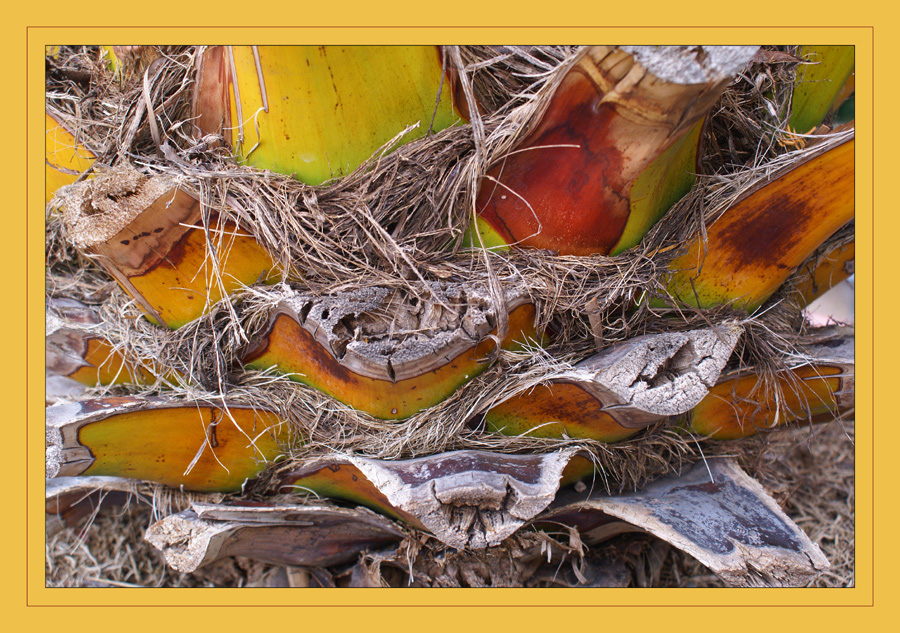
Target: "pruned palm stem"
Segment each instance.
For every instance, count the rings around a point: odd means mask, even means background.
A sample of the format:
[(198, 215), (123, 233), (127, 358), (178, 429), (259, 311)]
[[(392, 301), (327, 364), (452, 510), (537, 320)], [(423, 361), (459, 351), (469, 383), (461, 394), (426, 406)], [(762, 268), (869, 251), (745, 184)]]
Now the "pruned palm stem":
[[(626, 556), (622, 534), (640, 529), (692, 556), (730, 585), (804, 585), (829, 565), (822, 553), (731, 455), (753, 455), (759, 444), (749, 437), (781, 427), (846, 418), (854, 412), (853, 329), (806, 327), (802, 308), (853, 271), (853, 127), (829, 119), (847, 96), (847, 54), (838, 47), (810, 49), (824, 61), (805, 74), (798, 51), (750, 47), (115, 47), (98, 50), (64, 47), (48, 52), (48, 370), (84, 391), (59, 397), (47, 411), (48, 508), (55, 531), (78, 523), (96, 500), (148, 499), (170, 490), (171, 509), (146, 534), (174, 570), (190, 572), (229, 555), (307, 571), (327, 585), (338, 567), (354, 563), (350, 585), (520, 585), (550, 582), (540, 559), (576, 564), (564, 585), (609, 585), (596, 557)], [(788, 120), (819, 128), (812, 141), (792, 136)], [(491, 564), (502, 550), (521, 565)]]

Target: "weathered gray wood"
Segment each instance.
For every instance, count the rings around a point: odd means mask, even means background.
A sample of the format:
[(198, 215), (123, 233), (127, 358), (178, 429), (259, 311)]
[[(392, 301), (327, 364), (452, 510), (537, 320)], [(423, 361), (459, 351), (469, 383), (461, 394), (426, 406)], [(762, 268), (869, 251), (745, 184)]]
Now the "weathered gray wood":
[(659, 80), (681, 85), (699, 84), (717, 81), (729, 81), (745, 67), (759, 48), (758, 46), (619, 46), (620, 49), (632, 55), (636, 62)]
[(480, 451), (460, 451), (405, 461), (376, 461), (352, 456), (347, 459), (361, 471), (394, 506), (415, 517), (440, 540), (451, 547), (476, 549), (498, 544), (547, 507), (555, 496), (563, 470), (576, 450), (565, 450), (541, 455), (510, 455)]
[[(381, 287), (368, 287), (319, 298), (298, 294), (287, 297), (273, 308), (266, 331), (270, 330), (276, 318), (285, 315), (297, 322), (343, 367), (362, 376), (394, 382), (422, 375), (440, 368), (465, 352), (472, 349), (496, 327), (498, 319), (489, 290), (485, 285), (433, 282), (420, 287), (421, 298), (409, 295), (404, 290)], [(512, 285), (505, 289), (506, 311), (510, 312), (530, 302), (522, 286)], [(252, 357), (265, 342), (257, 341), (246, 351)]]
[(574, 383), (590, 393), (604, 405), (604, 410), (625, 428), (641, 428), (666, 416), (684, 413), (698, 404), (718, 379), (743, 331), (742, 327), (735, 322), (727, 322), (713, 328), (640, 336), (612, 346), (578, 364), (574, 370), (561, 375), (555, 380)]
[(581, 514), (580, 524), (585, 542), (594, 543), (627, 531), (646, 531), (693, 556), (729, 584), (735, 586), (803, 586), (830, 566), (822, 552), (780, 508), (759, 483), (747, 475), (731, 459), (711, 459), (697, 464), (681, 476), (664, 478), (650, 484), (639, 492), (614, 496), (594, 494), (577, 500), (572, 494), (558, 500), (551, 509), (542, 514), (536, 522), (572, 522), (576, 515)]

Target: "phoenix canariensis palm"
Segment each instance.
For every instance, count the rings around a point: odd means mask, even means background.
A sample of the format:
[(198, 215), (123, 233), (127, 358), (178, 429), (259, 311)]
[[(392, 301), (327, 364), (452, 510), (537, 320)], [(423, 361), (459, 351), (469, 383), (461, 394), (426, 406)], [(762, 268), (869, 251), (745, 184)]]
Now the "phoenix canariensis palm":
[(733, 585), (806, 585), (828, 566), (826, 558), (743, 467), (759, 474), (760, 434), (782, 426), (847, 418), (853, 412), (853, 330), (808, 328), (802, 308), (853, 269), (853, 127), (826, 127), (852, 83), (852, 54), (842, 47), (461, 47), (118, 47), (61, 47), (48, 58), (48, 196), (47, 214), (48, 370), (84, 388), (74, 400), (69, 390), (47, 409), (48, 525), (62, 537), (101, 501), (150, 500), (160, 515), (145, 536), (175, 571), (197, 572), (230, 555), (284, 568), (288, 583), (359, 586), (598, 586), (620, 583), (606, 571), (626, 560), (640, 585), (634, 544), (658, 554), (673, 545)]

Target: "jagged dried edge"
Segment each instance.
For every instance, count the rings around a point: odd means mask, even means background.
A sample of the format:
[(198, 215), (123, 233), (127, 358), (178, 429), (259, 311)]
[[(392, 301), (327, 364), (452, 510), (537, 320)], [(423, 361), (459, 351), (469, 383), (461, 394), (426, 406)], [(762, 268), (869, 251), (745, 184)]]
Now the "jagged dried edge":
[[(541, 327), (555, 317), (565, 339), (588, 340), (590, 332), (583, 314), (583, 298), (589, 293), (600, 297), (602, 314), (629, 303), (648, 289), (657, 289), (661, 270), (674, 253), (663, 248), (689, 236), (710, 213), (697, 214), (694, 195), (675, 208), (642, 245), (621, 257), (565, 258), (534, 251), (519, 251), (509, 254), (459, 253), (449, 258), (442, 248), (457, 239), (465, 228), (480, 172), (503, 155), (529, 128), (543, 108), (565, 66), (577, 58), (577, 50), (569, 48), (564, 54), (551, 48), (559, 65), (556, 72), (545, 62), (526, 100), (500, 117), (477, 118), (488, 135), (479, 141), (474, 124), (453, 128), (401, 147), (397, 152), (378, 157), (343, 180), (324, 187), (308, 187), (285, 177), (230, 164), (222, 152), (199, 152), (197, 144), (181, 152), (189, 160), (192, 151), (204, 160), (162, 161), (159, 156), (144, 156), (144, 171), (169, 173), (226, 216), (238, 220), (275, 254), (293, 279), (300, 280), (311, 292), (325, 294), (346, 285), (346, 279), (359, 279), (359, 285), (397, 285), (416, 278), (471, 280), (486, 279), (496, 290), (498, 277), (515, 274), (528, 281), (541, 309)], [(175, 56), (162, 58), (157, 83), (174, 85), (150, 91), (152, 95), (175, 97), (186, 94), (185, 78), (192, 65)], [(471, 61), (458, 72), (484, 75), (492, 63), (525, 66), (512, 52), (485, 60), (490, 49), (464, 49)], [(714, 192), (724, 200), (723, 191), (740, 192), (743, 188), (732, 182)], [(457, 174), (435, 185), (430, 173)], [(610, 340), (621, 340), (632, 334), (627, 326), (619, 337), (611, 327)], [(178, 74), (168, 66), (185, 71), (180, 82), (174, 81)], [(142, 95), (129, 93), (128, 99), (137, 104)], [(381, 197), (374, 206), (367, 202), (378, 192)], [(703, 182), (694, 191), (708, 191), (709, 183)], [(704, 195), (705, 208), (718, 205)], [(631, 321), (640, 322), (640, 312)], [(127, 111), (139, 109), (132, 103)]]
[[(376, 157), (342, 180), (313, 188), (283, 176), (233, 164), (223, 149), (210, 148), (210, 139), (194, 140), (178, 127), (166, 154), (154, 141), (147, 126), (142, 81), (122, 86), (107, 75), (107, 83), (80, 90), (91, 112), (66, 111), (66, 120), (98, 153), (98, 166), (127, 161), (148, 174), (167, 173), (230, 219), (238, 220), (277, 256), (295, 285), (312, 294), (327, 294), (351, 287), (378, 285), (411, 288), (414, 279), (485, 280), (496, 288), (501, 277), (523, 279), (539, 308), (539, 326), (554, 324), (563, 343), (518, 355), (502, 352), (497, 364), (440, 405), (400, 423), (375, 420), (308, 388), (267, 372), (231, 373), (237, 352), (259, 326), (278, 294), (267, 288), (252, 288), (216, 305), (208, 315), (172, 334), (149, 325), (118, 288), (101, 307), (111, 338), (129, 358), (152, 358), (184, 375), (137, 392), (158, 393), (165, 389), (178, 399), (219, 399), (222, 394), (248, 404), (279, 404), (279, 412), (310, 438), (296, 459), (328, 450), (351, 451), (382, 459), (409, 457), (469, 447), (512, 452), (553, 450), (574, 441), (500, 437), (467, 428), (466, 423), (496, 398), (529, 388), (594, 352), (594, 336), (583, 309), (588, 299), (596, 296), (610, 343), (644, 333), (690, 329), (733, 316), (728, 307), (666, 314), (651, 311), (644, 305), (627, 317), (622, 307), (633, 305), (644, 292), (658, 292), (666, 264), (702, 225), (777, 167), (789, 164), (836, 141), (833, 137), (811, 149), (778, 154), (775, 160), (754, 169), (701, 178), (690, 194), (673, 208), (638, 247), (616, 257), (562, 257), (539, 251), (484, 252), (441, 249), (461, 236), (473, 211), (478, 178), (536, 122), (564, 68), (578, 58), (577, 48), (546, 48), (546, 60), (534, 64), (535, 50), (514, 49), (498, 56), (488, 49), (463, 49), (448, 58), (477, 90), (505, 93), (508, 106), (472, 118), (474, 123), (446, 130)], [(663, 473), (694, 451), (689, 439), (657, 428), (621, 445), (578, 442), (596, 457), (610, 486), (639, 482), (653, 472)], [(788, 353), (795, 351), (797, 312), (779, 303), (752, 320), (738, 358), (772, 376)], [(199, 50), (186, 48), (168, 52), (147, 74), (151, 104), (161, 121), (176, 121), (187, 105), (190, 72)], [(55, 295), (84, 284), (95, 284), (88, 296), (101, 290), (89, 261), (67, 250), (56, 219), (48, 222), (49, 291)], [(72, 108), (73, 100), (58, 88), (48, 98), (49, 107)], [(512, 67), (517, 74), (516, 82), (500, 81)], [(90, 112), (109, 114), (102, 123), (90, 117)], [(97, 132), (110, 128), (121, 131), (118, 136)], [(760, 155), (771, 158), (772, 146)], [(433, 170), (447, 176), (433, 179)]]
[[(817, 481), (832, 482), (848, 476), (843, 464), (833, 464), (831, 460), (816, 461), (802, 450), (804, 444), (816, 441), (814, 448), (834, 457), (833, 443), (821, 443), (815, 436), (822, 432), (830, 438), (842, 430), (831, 424), (827, 429), (785, 430), (741, 440), (739, 448), (732, 443), (718, 444), (734, 448), (743, 469), (754, 474), (780, 502), (789, 504), (788, 514), (801, 526), (818, 526), (804, 529), (814, 539), (836, 532), (850, 541), (842, 543), (835, 542), (827, 552), (833, 568), (817, 580), (815, 586), (853, 586), (852, 514), (838, 526), (834, 515), (847, 517), (846, 505), (853, 499), (845, 500), (846, 488), (833, 487), (831, 499), (824, 501), (817, 495), (812, 495), (808, 479), (813, 472)], [(455, 551), (426, 534), (409, 529), (408, 537), (395, 548), (363, 554), (358, 564), (378, 578), (392, 576), (381, 573), (396, 568), (401, 578), (390, 586), (409, 586), (409, 575), (413, 576), (412, 586), (433, 586), (450, 587), (471, 585), (470, 579), (460, 574), (465, 568), (480, 562), (486, 564), (483, 586), (521, 586), (531, 574), (530, 566), (518, 567), (515, 563), (524, 559), (523, 552), (536, 545), (544, 560), (552, 549), (551, 563), (556, 570), (567, 564), (577, 565), (586, 552), (576, 534), (521, 531), (496, 548), (485, 551)], [(210, 586), (206, 569), (191, 575), (177, 575), (162, 564), (152, 565), (141, 574), (133, 571), (142, 560), (127, 557), (132, 547), (117, 547), (109, 541), (131, 534), (130, 545), (142, 548), (154, 562), (152, 547), (139, 539), (148, 524), (190, 506), (192, 500), (185, 497), (169, 511), (150, 518), (133, 511), (98, 517), (98, 524), (90, 528), (81, 525), (59, 533), (48, 541), (48, 584), (55, 586), (78, 586), (100, 561), (104, 569), (122, 567), (122, 575), (112, 577), (127, 581), (126, 572), (142, 579), (142, 586)], [(663, 586), (677, 586), (678, 579), (669, 567), (682, 566), (681, 584), (688, 581), (683, 572), (697, 577), (705, 573), (698, 562), (676, 554), (665, 562)], [(296, 495), (269, 495), (266, 490), (249, 487), (243, 497), (275, 503), (293, 503), (304, 500)], [(216, 586), (243, 586), (244, 568), (250, 564), (242, 560), (234, 569), (235, 575), (220, 579)], [(329, 499), (310, 497), (309, 503), (319, 506), (337, 505)], [(350, 573), (346, 568), (327, 570), (336, 577)], [(797, 468), (798, 453), (806, 454), (803, 468)], [(845, 433), (850, 432), (850, 457), (852, 461), (852, 424)], [(68, 566), (54, 559), (65, 555)], [(796, 500), (804, 490), (803, 499), (798, 508)], [(72, 567), (80, 569), (78, 575), (70, 575)], [(843, 455), (847, 450), (846, 443), (839, 448)], [(721, 586), (721, 582), (712, 581), (714, 586)]]

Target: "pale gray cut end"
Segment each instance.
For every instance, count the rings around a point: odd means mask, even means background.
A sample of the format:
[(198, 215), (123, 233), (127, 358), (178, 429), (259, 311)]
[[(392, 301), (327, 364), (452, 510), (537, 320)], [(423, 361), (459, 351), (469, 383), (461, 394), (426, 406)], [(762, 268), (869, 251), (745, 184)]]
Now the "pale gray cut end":
[(215, 559), (220, 548), (218, 541), (237, 527), (234, 523), (226, 522), (206, 521), (200, 518), (192, 511), (188, 510), (168, 517), (150, 526), (145, 535), (144, 539), (163, 553), (167, 564), (174, 570), (184, 573), (192, 573), (205, 563)]
[(47, 479), (53, 479), (59, 474), (61, 462), (61, 449), (55, 445), (51, 445), (46, 448), (46, 453), (45, 460), (46, 464), (45, 469)]
[(117, 167), (97, 175), (94, 179), (62, 187), (57, 192), (53, 203), (61, 207), (69, 239), (76, 248), (88, 248), (108, 241), (125, 228), (150, 205), (175, 186), (175, 180), (164, 176), (149, 178), (130, 167)]
[[(346, 368), (370, 378), (395, 381), (414, 377), (439, 368), (473, 347), (495, 327), (498, 319), (488, 287), (477, 284), (434, 282), (420, 286), (421, 299), (403, 290), (380, 287), (367, 287), (317, 299), (300, 295), (284, 300), (281, 305), (295, 314), (300, 324)], [(521, 286), (506, 288), (507, 311), (513, 309), (525, 301), (525, 293)]]
[(753, 57), (759, 47), (755, 46), (621, 46), (620, 49), (630, 54), (649, 72), (660, 79), (677, 84), (702, 84), (738, 74)]
[[(730, 459), (709, 459), (698, 463), (681, 476), (663, 478), (652, 483), (639, 492), (615, 496), (592, 495), (542, 515), (552, 521), (554, 513), (578, 512), (587, 509), (597, 510), (660, 538), (694, 557), (730, 585), (747, 587), (758, 586), (780, 587), (803, 586), (830, 566), (820, 549), (785, 513), (760, 484), (745, 473)], [(589, 533), (585, 535), (586, 542), (594, 542)], [(601, 539), (613, 535), (602, 532)]]
[[(616, 416), (615, 409), (632, 408), (632, 417), (637, 412), (645, 412), (656, 416), (675, 415), (686, 412), (698, 404), (716, 382), (731, 355), (743, 329), (740, 325), (730, 322), (711, 328), (682, 332), (665, 333), (635, 337), (605, 350), (576, 366), (571, 378), (596, 395), (610, 410), (610, 414)], [(642, 422), (652, 419), (639, 416), (635, 420)], [(628, 416), (621, 417), (627, 427)]]
[(499, 544), (548, 506), (555, 497), (562, 473), (575, 451), (567, 450), (543, 455), (506, 455), (481, 451), (460, 451), (399, 462), (381, 461), (350, 457), (350, 461), (385, 495), (392, 505), (417, 518), (434, 536), (447, 545), (459, 549), (480, 549)]

